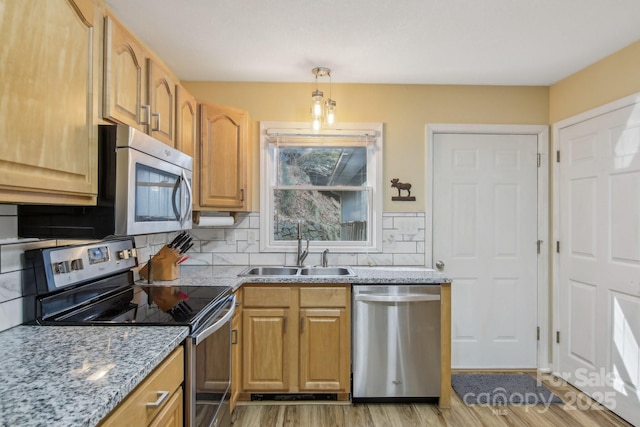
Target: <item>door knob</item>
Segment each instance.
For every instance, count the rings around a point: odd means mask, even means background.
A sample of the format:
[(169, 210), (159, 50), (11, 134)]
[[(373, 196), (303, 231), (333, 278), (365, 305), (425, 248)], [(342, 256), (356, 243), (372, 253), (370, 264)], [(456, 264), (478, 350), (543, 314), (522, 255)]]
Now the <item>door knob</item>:
[(435, 266), (438, 271), (442, 271), (444, 269), (445, 265), (445, 264), (442, 260), (438, 260), (437, 262), (436, 260)]

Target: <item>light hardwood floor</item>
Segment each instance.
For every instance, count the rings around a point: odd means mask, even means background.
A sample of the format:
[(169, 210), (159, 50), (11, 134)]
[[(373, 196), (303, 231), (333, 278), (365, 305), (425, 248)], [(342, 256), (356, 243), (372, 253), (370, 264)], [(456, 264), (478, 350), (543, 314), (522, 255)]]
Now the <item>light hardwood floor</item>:
[(574, 426), (579, 427), (594, 426), (603, 427), (607, 426), (626, 427), (631, 425), (569, 385), (565, 384), (559, 386), (545, 381), (545, 385), (565, 402), (564, 404), (527, 406), (466, 406), (453, 391), (451, 409), (440, 410), (436, 405), (424, 404), (402, 404), (398, 405), (386, 404), (306, 404), (302, 403), (290, 404), (267, 404), (247, 402), (236, 407), (233, 416), (233, 427), (283, 427), (287, 426), (320, 427), (364, 426), (379, 427), (437, 426), (467, 427), (478, 426), (551, 426)]

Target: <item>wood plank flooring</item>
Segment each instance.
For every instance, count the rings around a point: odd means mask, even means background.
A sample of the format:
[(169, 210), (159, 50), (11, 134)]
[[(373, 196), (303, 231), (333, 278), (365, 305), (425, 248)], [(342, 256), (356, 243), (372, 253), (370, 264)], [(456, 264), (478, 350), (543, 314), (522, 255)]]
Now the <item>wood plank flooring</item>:
[(565, 402), (565, 404), (525, 406), (466, 406), (455, 392), (452, 392), (451, 409), (440, 410), (436, 405), (424, 404), (360, 404), (356, 405), (346, 404), (306, 403), (284, 404), (245, 402), (236, 407), (232, 418), (234, 427), (350, 427), (354, 426), (379, 427), (440, 426), (462, 427), (485, 426), (490, 427), (499, 426), (547, 426), (551, 427), (564, 426), (632, 427), (631, 425), (566, 383), (558, 386), (555, 380), (553, 385), (545, 381), (545, 385)]

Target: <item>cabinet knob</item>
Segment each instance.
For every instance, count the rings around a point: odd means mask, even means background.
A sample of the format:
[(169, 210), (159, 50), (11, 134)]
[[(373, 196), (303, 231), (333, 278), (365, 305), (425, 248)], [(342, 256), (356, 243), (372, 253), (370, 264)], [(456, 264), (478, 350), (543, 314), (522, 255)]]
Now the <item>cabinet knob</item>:
[(443, 271), (445, 266), (445, 263), (441, 260), (437, 260), (435, 264), (436, 269), (439, 271)]

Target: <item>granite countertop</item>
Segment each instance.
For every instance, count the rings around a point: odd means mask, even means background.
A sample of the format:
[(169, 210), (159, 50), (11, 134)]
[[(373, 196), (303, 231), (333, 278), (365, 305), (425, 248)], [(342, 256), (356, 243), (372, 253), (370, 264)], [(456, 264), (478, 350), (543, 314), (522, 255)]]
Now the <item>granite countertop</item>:
[(246, 283), (285, 283), (308, 284), (337, 283), (364, 284), (419, 284), (432, 285), (444, 283), (451, 283), (452, 279), (431, 269), (416, 267), (350, 267), (356, 276), (316, 276), (294, 275), (237, 277), (247, 266), (186, 266), (180, 267), (180, 278), (170, 281), (155, 281), (156, 284), (165, 284), (175, 286), (189, 285), (194, 286), (207, 286), (211, 285), (230, 286), (234, 291)]
[(2, 363), (0, 374), (0, 426), (95, 426), (105, 416), (129, 393), (187, 337), (188, 328), (176, 326), (165, 327), (143, 326), (18, 326), (0, 333), (0, 359)]
[[(18, 326), (0, 333), (0, 359), (2, 363), (0, 374), (0, 426), (94, 426), (113, 409), (158, 365), (188, 336), (188, 327), (175, 326)], [(372, 284), (430, 284), (451, 283), (451, 279), (429, 269), (414, 267), (351, 267), (356, 276), (264, 276), (237, 277), (247, 266), (181, 266), (179, 280), (154, 282), (174, 286), (230, 286), (234, 291), (246, 283), (281, 283), (312, 284), (333, 283)]]

